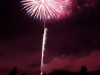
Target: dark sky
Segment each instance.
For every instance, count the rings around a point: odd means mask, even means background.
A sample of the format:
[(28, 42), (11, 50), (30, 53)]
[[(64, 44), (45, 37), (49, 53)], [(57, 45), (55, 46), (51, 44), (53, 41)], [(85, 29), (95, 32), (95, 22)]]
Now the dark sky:
[[(55, 20), (47, 22), (46, 21), (46, 26), (48, 29), (46, 45), (44, 60), (45, 65), (43, 67), (44, 72), (49, 73), (55, 70), (56, 70), (80, 71), (81, 66), (86, 66), (89, 72), (90, 71), (96, 71), (100, 69), (100, 59), (99, 61), (100, 55), (100, 1), (98, 0), (71, 0), (72, 4), (72, 6), (70, 10), (70, 14), (59, 20)], [(25, 15), (26, 12), (22, 10), (21, 12), (21, 8), (22, 9), (20, 5), (19, 0), (1, 0), (0, 3), (0, 74), (6, 75), (7, 74), (11, 71), (14, 66), (17, 66), (18, 70), (18, 74), (25, 72), (29, 74), (31, 74), (40, 73), (41, 57), (42, 42), (44, 26), (43, 28), (43, 22), (42, 22), (38, 20), (34, 20)]]

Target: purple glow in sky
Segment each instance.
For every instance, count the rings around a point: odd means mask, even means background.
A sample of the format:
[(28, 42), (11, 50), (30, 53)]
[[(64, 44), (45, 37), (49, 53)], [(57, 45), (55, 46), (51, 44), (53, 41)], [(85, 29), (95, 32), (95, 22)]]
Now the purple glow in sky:
[[(47, 23), (46, 27), (49, 29), (47, 37), (48, 38), (45, 47), (44, 64), (43, 68), (44, 72), (49, 73), (56, 70), (71, 71), (80, 71), (81, 66), (86, 66), (88, 71), (96, 71), (100, 70), (100, 22), (100, 0), (71, 0), (72, 2), (72, 9), (71, 9), (65, 13), (67, 14), (71, 11), (71, 15), (67, 18), (64, 16), (66, 18), (59, 19), (59, 21), (55, 21), (55, 20), (50, 23)], [(19, 11), (23, 8), (19, 6), (18, 2), (20, 2), (20, 0), (1, 0), (0, 3), (0, 51), (0, 75), (6, 75), (11, 72), (14, 66), (17, 66), (18, 70), (18, 75), (21, 75), (21, 73), (25, 73), (28, 75), (33, 75), (38, 74), (40, 73), (41, 59), (41, 49), (43, 34), (43, 26), (41, 22), (39, 20), (35, 19), (33, 23), (33, 19), (29, 19), (29, 17), (25, 16), (25, 10)]]

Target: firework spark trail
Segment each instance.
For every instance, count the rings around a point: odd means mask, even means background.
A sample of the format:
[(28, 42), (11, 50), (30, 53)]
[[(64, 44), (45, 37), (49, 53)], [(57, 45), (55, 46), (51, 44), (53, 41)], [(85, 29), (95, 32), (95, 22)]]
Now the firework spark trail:
[(41, 64), (41, 68), (43, 65), (43, 60), (45, 47), (46, 41), (47, 30), (49, 29), (45, 28), (44, 29), (43, 39), (42, 48), (42, 53)]
[(49, 29), (45, 28), (44, 29), (43, 40), (42, 47), (42, 51), (41, 64), (41, 75), (42, 75), (42, 72), (43, 60), (45, 48), (46, 40), (47, 30)]

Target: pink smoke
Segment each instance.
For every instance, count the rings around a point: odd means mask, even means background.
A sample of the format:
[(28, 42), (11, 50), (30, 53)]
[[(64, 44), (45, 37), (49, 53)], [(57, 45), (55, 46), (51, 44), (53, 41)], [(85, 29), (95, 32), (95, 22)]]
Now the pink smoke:
[(74, 56), (76, 55), (71, 56), (67, 56), (63, 55), (60, 57), (56, 57), (52, 59), (49, 63), (44, 65), (42, 68), (45, 73), (49, 73), (55, 70), (59, 70), (72, 71), (76, 72), (80, 71), (80, 70), (82, 66), (86, 66), (89, 72), (90, 71), (94, 71), (100, 69), (100, 59), (99, 61), (100, 57), (100, 51), (98, 50), (94, 50), (96, 51), (93, 51), (87, 55), (86, 55), (79, 57)]

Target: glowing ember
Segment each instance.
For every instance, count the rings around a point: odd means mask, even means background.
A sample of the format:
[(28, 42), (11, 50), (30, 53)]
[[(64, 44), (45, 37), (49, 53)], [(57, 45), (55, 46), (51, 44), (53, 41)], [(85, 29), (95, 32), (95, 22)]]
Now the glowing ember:
[(41, 71), (41, 75), (43, 75), (43, 73)]

